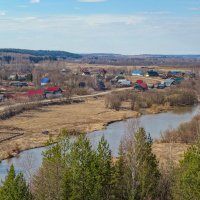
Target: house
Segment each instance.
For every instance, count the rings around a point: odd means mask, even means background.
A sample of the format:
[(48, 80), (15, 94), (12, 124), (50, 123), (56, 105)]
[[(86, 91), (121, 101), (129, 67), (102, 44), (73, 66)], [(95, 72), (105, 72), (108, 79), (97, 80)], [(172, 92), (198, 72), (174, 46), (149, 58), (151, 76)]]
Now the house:
[(164, 82), (164, 83), (166, 87), (170, 87), (171, 85), (175, 83), (175, 80), (173, 79), (166, 79)]
[(12, 81), (16, 80), (16, 76), (18, 75), (14, 74), (16, 75), (10, 75), (8, 78), (8, 80), (12, 80)]
[(143, 83), (143, 80), (137, 80), (136, 83), (139, 84)]
[(148, 90), (148, 85), (147, 84), (143, 82), (143, 83), (140, 84), (136, 83), (134, 85), (134, 89), (141, 91), (145, 91)]
[(174, 77), (183, 77), (184, 73), (179, 71), (169, 71), (167, 74), (167, 75), (169, 78)]
[(43, 77), (45, 78), (42, 78), (40, 82), (42, 87), (43, 86), (44, 86), (50, 83), (50, 79), (47, 77)]
[(152, 71), (148, 71), (146, 74), (147, 77), (158, 77), (159, 75), (160, 74), (156, 71), (150, 70)]
[(17, 74), (13, 75), (11, 75), (7, 78), (10, 80), (13, 81), (26, 81), (28, 75), (26, 74)]
[(126, 87), (130, 87), (132, 85), (131, 81), (124, 79), (120, 79), (122, 80), (118, 80), (118, 82), (119, 86)]
[(16, 81), (12, 81), (8, 84), (11, 86), (20, 87), (27, 87), (28, 85), (28, 83), (24, 82)]
[(174, 79), (173, 77), (174, 83), (175, 84), (179, 84), (185, 79), (181, 77), (175, 77)]
[(46, 98), (50, 98), (61, 97), (63, 92), (63, 90), (59, 87), (49, 87), (44, 90), (44, 95)]
[(30, 89), (27, 93), (27, 96), (31, 98), (32, 97), (44, 97), (44, 90), (42, 89), (37, 89), (39, 90), (33, 89), (31, 91)]
[(112, 85), (116, 84), (119, 80), (125, 79), (126, 78), (122, 75), (120, 75), (116, 76), (113, 80), (112, 78), (110, 81)]
[(134, 72), (133, 70), (131, 74), (134, 76), (134, 75), (139, 76), (143, 76), (144, 74), (142, 71), (138, 70), (134, 70)]
[(166, 86), (165, 82), (163, 81), (157, 85), (157, 88), (160, 89), (164, 89)]
[(27, 77), (27, 74), (18, 74), (17, 76), (17, 80), (20, 81), (26, 81)]

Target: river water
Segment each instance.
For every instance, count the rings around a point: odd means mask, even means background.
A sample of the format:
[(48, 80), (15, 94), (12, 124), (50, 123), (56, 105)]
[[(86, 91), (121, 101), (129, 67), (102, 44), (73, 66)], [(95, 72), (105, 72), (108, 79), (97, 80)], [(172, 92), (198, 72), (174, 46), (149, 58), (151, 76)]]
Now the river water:
[[(162, 132), (166, 131), (168, 129), (176, 128), (182, 123), (189, 121), (196, 115), (200, 112), (200, 105), (188, 108), (180, 108), (174, 111), (152, 115), (144, 115), (138, 118), (137, 122), (133, 121), (133, 119), (113, 123), (107, 126), (105, 130), (96, 131), (87, 134), (88, 138), (90, 139), (92, 144), (94, 148), (97, 146), (100, 139), (104, 135), (110, 146), (113, 155), (116, 156), (118, 152), (118, 149), (120, 142), (123, 138), (129, 131), (131, 126), (137, 123), (141, 126), (145, 128), (146, 132), (150, 133), (151, 137), (154, 139), (160, 138)], [(0, 180), (3, 180), (6, 175), (10, 165), (14, 164), (16, 171), (19, 172), (21, 171), (28, 175), (27, 173), (34, 174), (41, 165), (42, 161), (42, 153), (45, 149), (45, 147), (34, 149), (25, 151), (19, 154), (19, 156), (17, 157), (5, 160), (0, 163)]]

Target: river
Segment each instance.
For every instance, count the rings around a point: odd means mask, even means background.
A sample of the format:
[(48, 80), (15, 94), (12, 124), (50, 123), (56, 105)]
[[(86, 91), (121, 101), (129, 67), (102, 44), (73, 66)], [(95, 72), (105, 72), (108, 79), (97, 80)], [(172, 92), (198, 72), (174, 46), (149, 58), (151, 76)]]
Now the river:
[[(144, 127), (147, 132), (150, 133), (152, 138), (155, 139), (160, 138), (161, 133), (168, 129), (177, 128), (180, 124), (191, 120), (194, 116), (198, 114), (200, 110), (200, 105), (188, 108), (180, 108), (174, 111), (152, 115), (142, 115), (138, 120), (140, 126)], [(12, 164), (14, 165), (17, 172), (31, 173), (31, 174), (35, 173), (40, 166), (42, 161), (42, 153), (45, 149), (45, 146), (41, 148), (33, 149), (25, 151), (18, 155), (20, 156), (5, 160), (0, 163), (0, 180), (3, 180), (7, 173), (8, 168)], [(129, 130), (129, 127), (133, 125), (132, 119), (129, 120), (117, 122), (108, 125), (105, 130), (96, 131), (87, 134), (88, 138), (90, 139), (92, 144), (95, 149), (101, 137), (104, 135), (108, 142), (113, 155), (116, 156), (118, 152), (118, 149), (120, 142)]]

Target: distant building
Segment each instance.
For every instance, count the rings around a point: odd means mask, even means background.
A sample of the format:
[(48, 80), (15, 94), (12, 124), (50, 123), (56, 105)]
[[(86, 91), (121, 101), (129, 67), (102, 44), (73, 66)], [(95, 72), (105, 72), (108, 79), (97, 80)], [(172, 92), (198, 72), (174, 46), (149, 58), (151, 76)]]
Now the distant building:
[(60, 87), (48, 87), (48, 88), (44, 90), (44, 96), (47, 98), (53, 98), (62, 96), (63, 91), (62, 90)]
[(33, 90), (29, 90), (27, 93), (27, 96), (30, 97), (36, 97), (37, 96), (44, 97), (44, 90), (42, 89), (37, 89), (39, 90), (34, 89)]
[(139, 70), (135, 70), (134, 71), (133, 70), (131, 74), (133, 75), (142, 76), (145, 74), (141, 71)]
[(166, 79), (164, 82), (164, 85), (165, 83), (166, 87), (169, 87), (176, 82), (175, 81), (174, 79)]
[(148, 71), (146, 74), (147, 77), (158, 77), (159, 75), (160, 74), (156, 71), (150, 70), (152, 71)]
[(40, 82), (42, 87), (43, 86), (44, 86), (50, 83), (50, 79), (46, 77), (44, 78), (42, 78)]

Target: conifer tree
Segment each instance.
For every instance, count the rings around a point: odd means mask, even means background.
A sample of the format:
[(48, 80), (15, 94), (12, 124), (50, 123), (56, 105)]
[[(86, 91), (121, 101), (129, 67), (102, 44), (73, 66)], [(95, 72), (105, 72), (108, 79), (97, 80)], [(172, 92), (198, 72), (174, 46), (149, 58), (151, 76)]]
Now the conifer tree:
[(34, 178), (34, 183), (33, 181), (34, 189), (34, 195), (36, 200), (56, 200), (64, 199), (61, 197), (66, 196), (66, 191), (68, 187), (63, 187), (64, 177), (68, 169), (67, 160), (69, 152), (70, 146), (70, 140), (68, 136), (68, 132), (65, 130), (63, 130), (60, 137), (58, 138), (56, 142), (50, 140), (47, 145), (50, 145), (47, 150), (43, 153), (43, 163), (38, 173)]
[(173, 188), (173, 198), (176, 200), (187, 200), (196, 199), (194, 200), (200, 199), (200, 141), (198, 140), (197, 144), (193, 145), (185, 154), (183, 159), (180, 163), (180, 165), (176, 172), (175, 181)]
[(95, 180), (95, 161), (96, 161), (95, 157), (95, 153), (92, 149), (91, 145), (89, 141), (85, 136), (81, 135), (73, 145), (71, 151), (71, 156), (70, 154), (71, 160), (71, 191), (70, 200), (95, 200), (94, 194)]
[(0, 200), (31, 200), (32, 198), (32, 196), (29, 190), (29, 188), (22, 174), (21, 173), (17, 175), (16, 176), (15, 170), (13, 165), (11, 165), (10, 169), (6, 178), (4, 182), (3, 183), (2, 187), (0, 189)]
[(119, 155), (115, 163), (114, 164), (112, 172), (112, 199), (115, 200), (127, 200), (128, 198), (128, 190), (127, 181), (127, 177), (126, 177), (128, 169), (127, 168), (127, 164), (125, 160), (125, 157), (122, 144), (121, 142), (119, 149)]
[(108, 144), (104, 137), (102, 137), (99, 143), (96, 154), (96, 175), (95, 173), (96, 179), (95, 190), (96, 200), (100, 199), (102, 200), (106, 199), (110, 199), (111, 193), (111, 184), (112, 168), (111, 163), (112, 161), (111, 152)]

